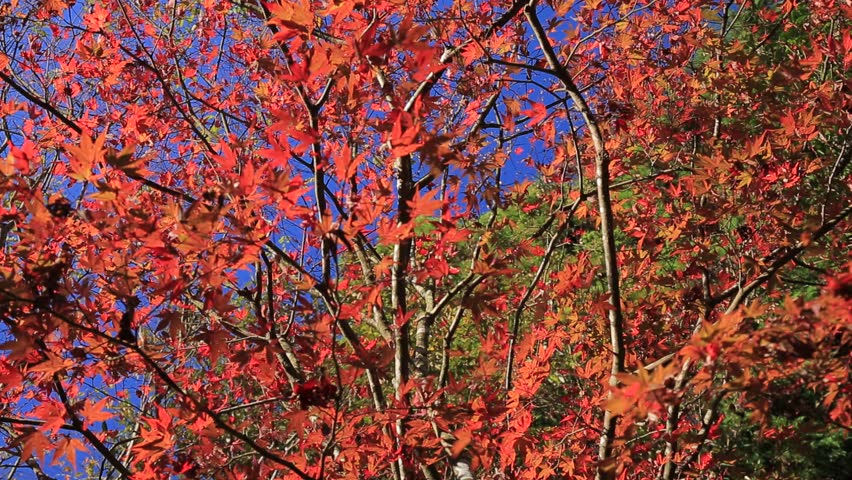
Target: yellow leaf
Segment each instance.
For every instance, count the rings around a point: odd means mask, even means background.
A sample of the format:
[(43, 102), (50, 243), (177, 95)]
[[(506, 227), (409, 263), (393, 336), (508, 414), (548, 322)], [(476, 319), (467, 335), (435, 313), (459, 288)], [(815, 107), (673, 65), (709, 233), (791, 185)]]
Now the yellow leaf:
[(703, 19), (712, 22), (721, 22), (721, 18), (718, 11), (711, 9), (702, 9), (701, 15)]
[(102, 191), (89, 195), (89, 199), (93, 200), (106, 201), (110, 201), (115, 200), (117, 196), (115, 192), (109, 191)]
[(0, 173), (6, 177), (10, 177), (14, 175), (17, 170), (16, 165), (17, 161), (14, 156), (11, 154), (0, 160)]
[(619, 416), (629, 410), (633, 403), (630, 399), (625, 396), (621, 395), (615, 395), (607, 401), (606, 406), (606, 410), (610, 411), (614, 415)]

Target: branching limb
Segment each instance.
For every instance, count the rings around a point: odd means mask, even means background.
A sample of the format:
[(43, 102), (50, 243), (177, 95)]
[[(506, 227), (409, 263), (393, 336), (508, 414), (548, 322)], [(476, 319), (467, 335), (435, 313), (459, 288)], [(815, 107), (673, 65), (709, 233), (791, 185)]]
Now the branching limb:
[[(614, 387), (617, 383), (617, 375), (625, 370), (625, 356), (624, 323), (620, 295), (620, 282), (617, 263), (613, 216), (610, 194), (609, 164), (610, 160), (598, 122), (564, 65), (560, 62), (552, 45), (536, 13), (536, 0), (532, 0), (524, 9), (528, 22), (549, 66), (555, 73), (582, 116), (587, 127), (595, 150), (595, 158), (597, 193), (601, 221), (600, 228), (610, 307), (608, 311), (612, 365), (611, 370), (610, 385)], [(599, 457), (601, 464), (596, 476), (597, 480), (608, 479), (614, 477), (615, 469), (607, 468), (607, 461), (611, 456), (616, 425), (618, 417), (607, 410), (604, 415), (603, 426), (603, 433), (600, 440)]]
[(121, 476), (121, 478), (128, 479), (132, 477), (132, 473), (96, 435), (83, 424), (72, 407), (66, 392), (60, 381), (58, 374), (55, 374), (53, 380), (54, 389), (59, 396), (74, 429), (81, 433), (84, 437)]
[[(721, 303), (726, 296), (730, 294), (734, 297), (728, 305), (725, 313), (730, 314), (740, 307), (751, 292), (758, 288), (781, 269), (785, 265), (793, 261), (813, 242), (817, 241), (830, 232), (844, 219), (852, 213), (852, 206), (848, 206), (810, 235), (809, 242), (801, 241), (781, 255), (776, 258), (763, 273), (747, 284), (741, 287), (737, 286), (735, 290), (730, 289), (721, 295), (710, 298), (709, 290), (705, 285), (705, 307), (708, 311)], [(674, 454), (677, 449), (676, 440), (670, 438), (667, 442), (665, 455), (666, 463), (660, 476), (661, 480), (672, 480), (676, 472), (674, 461)], [(666, 430), (669, 436), (678, 428), (680, 417), (680, 408), (675, 405), (669, 408)], [(690, 362), (686, 361), (682, 367), (681, 371), (676, 380), (675, 390), (680, 390), (685, 387), (690, 378), (689, 372)], [(705, 416), (705, 423), (715, 419), (720, 398), (712, 404)], [(658, 365), (674, 357), (674, 352), (658, 360), (646, 368)], [(699, 452), (706, 438), (706, 433), (697, 448)], [(701, 326), (700, 320), (693, 333), (696, 335)]]

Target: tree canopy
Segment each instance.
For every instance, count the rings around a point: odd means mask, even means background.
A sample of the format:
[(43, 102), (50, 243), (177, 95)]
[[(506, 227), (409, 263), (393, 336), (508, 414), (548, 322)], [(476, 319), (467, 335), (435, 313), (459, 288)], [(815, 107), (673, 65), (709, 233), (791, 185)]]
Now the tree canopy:
[(852, 466), (852, 272), (849, 219), (852, 208), (852, 5), (846, 0), (671, 0), (501, 1), (299, 0), (293, 1), (11, 0), (0, 5), (0, 464), (13, 478), (184, 479), (522, 479), (841, 478)]

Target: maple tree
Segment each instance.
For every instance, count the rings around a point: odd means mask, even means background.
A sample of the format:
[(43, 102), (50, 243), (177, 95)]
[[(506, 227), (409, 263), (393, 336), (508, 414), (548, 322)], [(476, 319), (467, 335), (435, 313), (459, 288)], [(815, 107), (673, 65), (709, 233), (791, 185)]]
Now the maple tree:
[(85, 478), (362, 478), (423, 479), (558, 478), (722, 478), (751, 462), (738, 433), (794, 443), (813, 433), (843, 439), (852, 426), (852, 269), (849, 231), (852, 140), (852, 8), (848, 1), (460, 1), (337, 0), (263, 1), (17, 0), (0, 5), (0, 78), (3, 140), (0, 174), (0, 441), (4, 467), (47, 479), (59, 468)]

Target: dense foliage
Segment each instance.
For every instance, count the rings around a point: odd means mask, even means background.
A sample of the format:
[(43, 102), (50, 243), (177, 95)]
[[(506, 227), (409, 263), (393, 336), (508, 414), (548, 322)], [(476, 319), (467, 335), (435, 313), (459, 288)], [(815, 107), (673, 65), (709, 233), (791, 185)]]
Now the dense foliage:
[(840, 478), (852, 468), (852, 381), (852, 265), (849, 261), (852, 171), (852, 7), (847, 0), (795, 1), (556, 0), (498, 1), (300, 0), (296, 1), (12, 0), (0, 5), (0, 455), (12, 478), (371, 478), (414, 479), (593, 478)]

